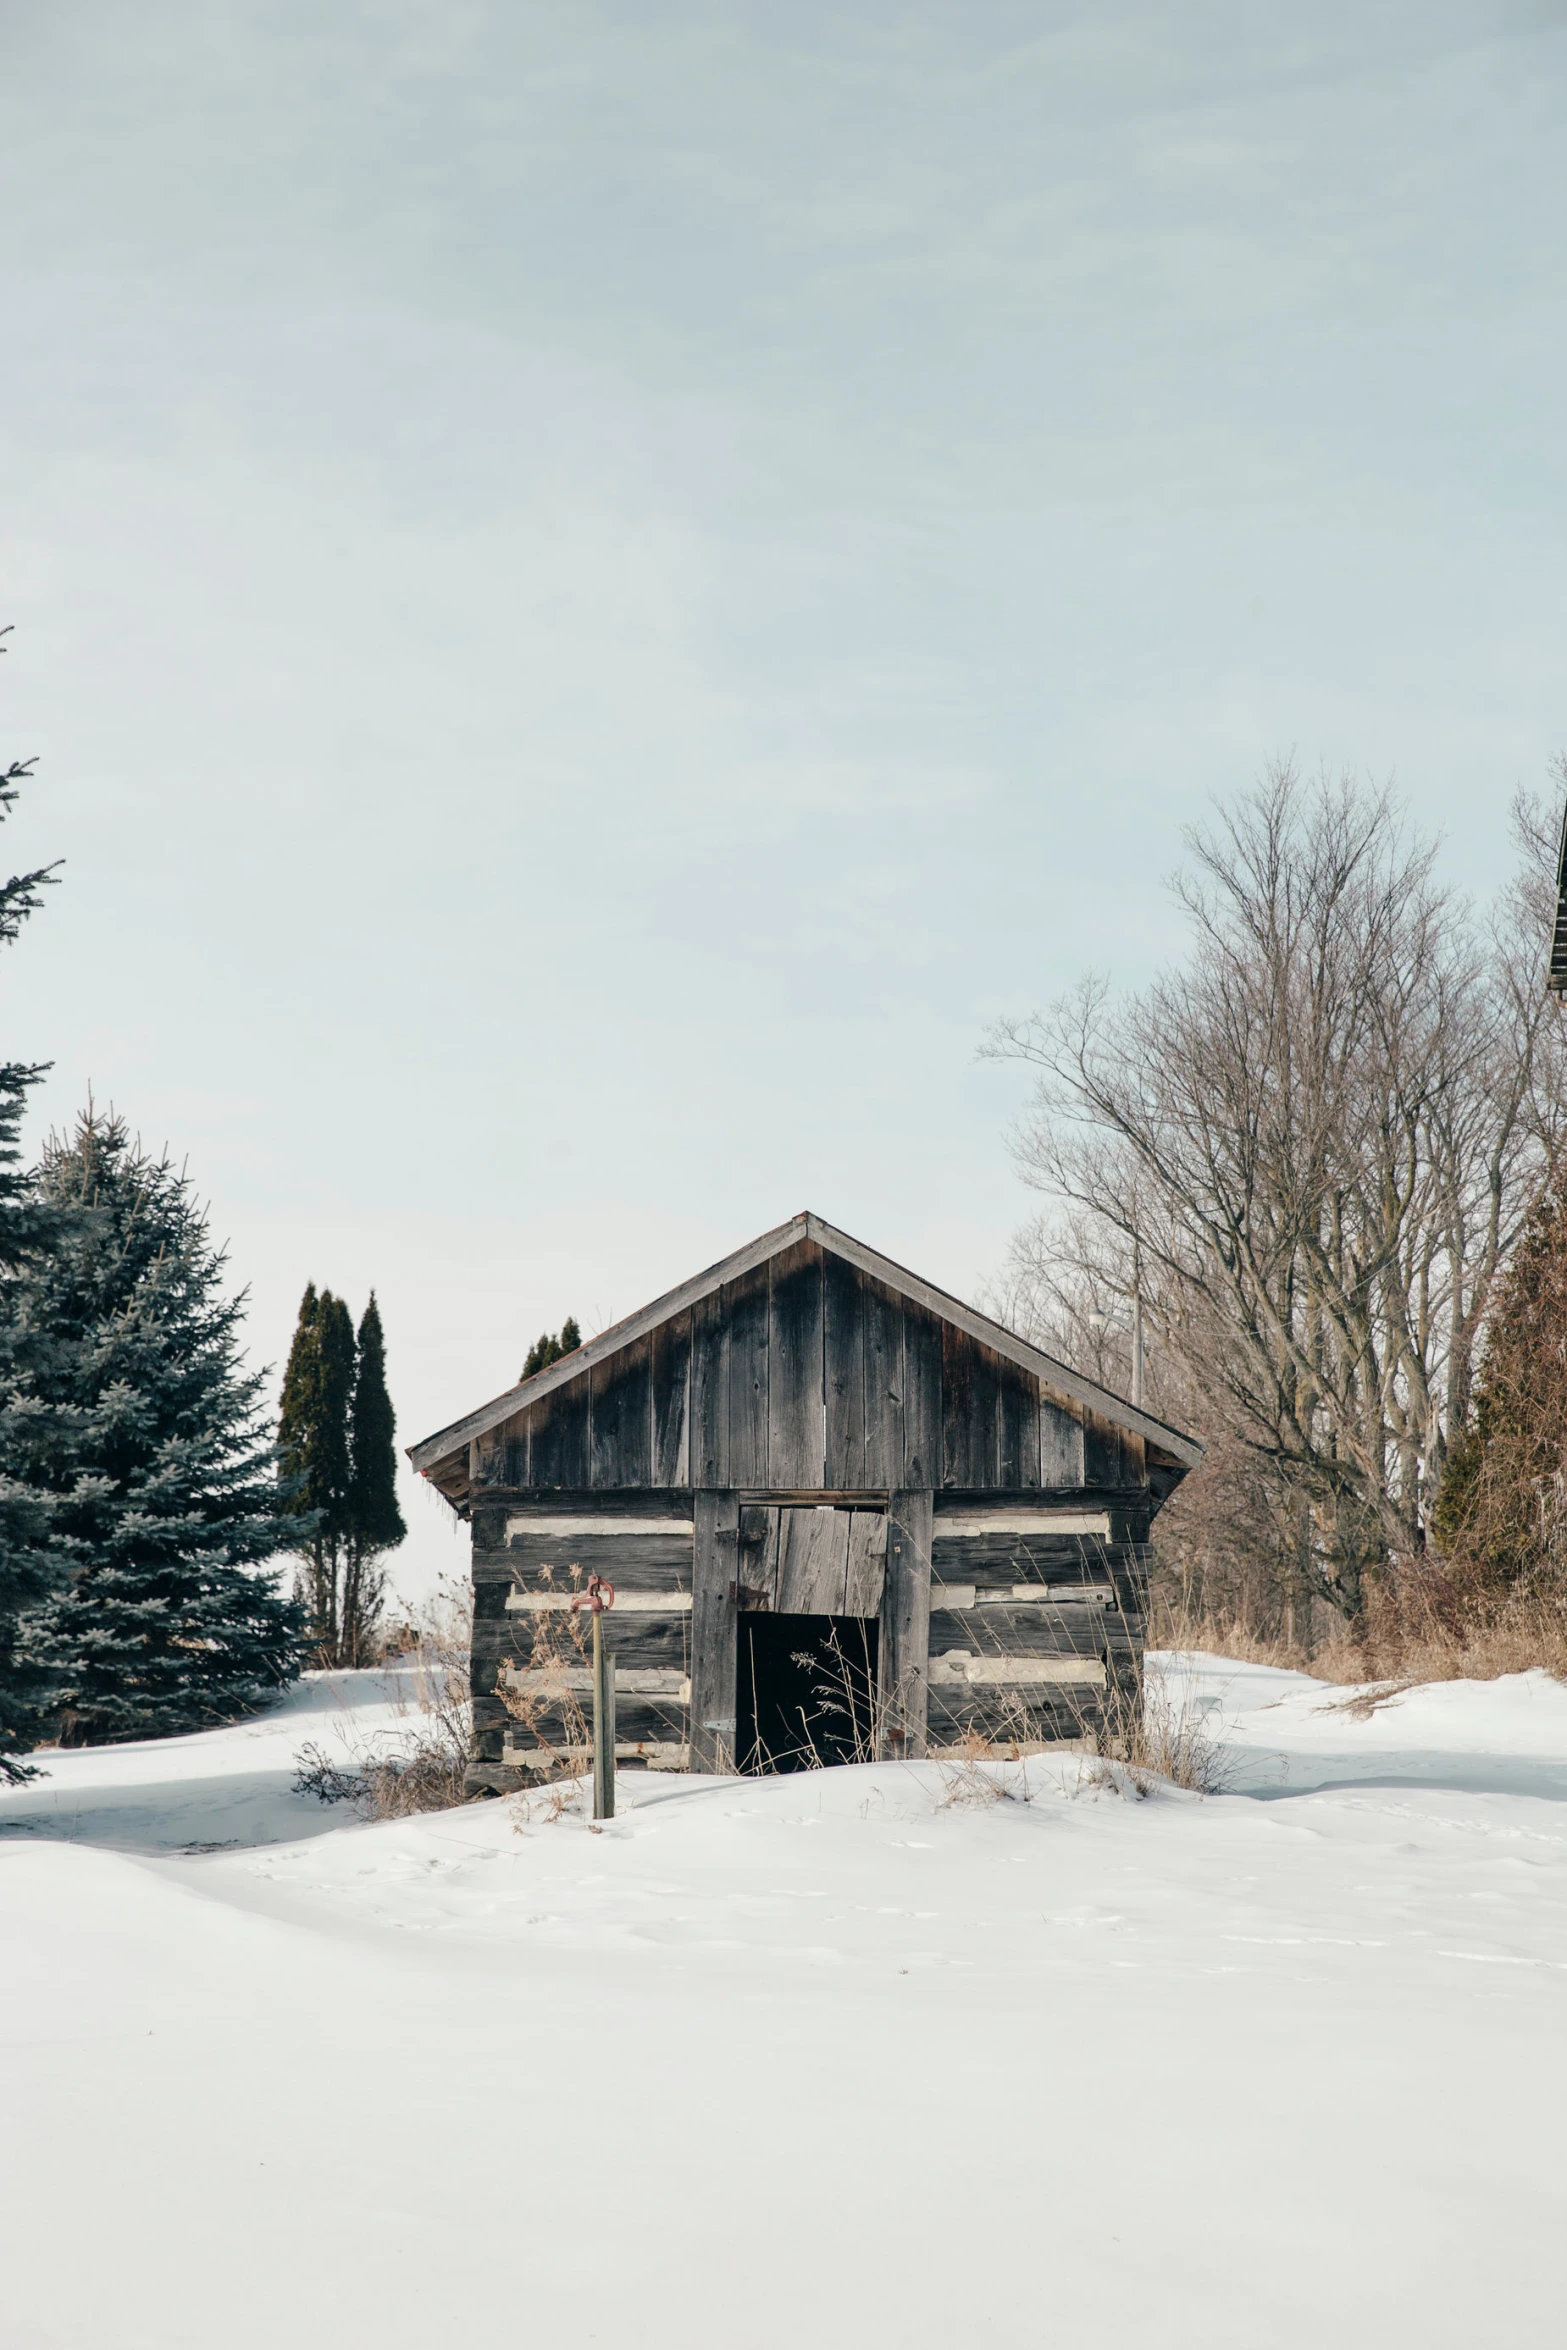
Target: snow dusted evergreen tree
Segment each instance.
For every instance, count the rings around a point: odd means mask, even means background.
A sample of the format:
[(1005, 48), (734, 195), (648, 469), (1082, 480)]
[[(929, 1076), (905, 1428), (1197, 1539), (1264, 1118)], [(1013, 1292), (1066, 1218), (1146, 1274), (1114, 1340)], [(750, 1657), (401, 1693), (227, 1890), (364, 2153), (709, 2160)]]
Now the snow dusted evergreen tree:
[(35, 1411), (31, 1444), (23, 1427), (18, 1454), (30, 1482), (53, 1494), (48, 1545), (70, 1580), (25, 1626), (27, 1660), (54, 1685), (50, 1713), (63, 1743), (175, 1733), (241, 1715), (298, 1672), (301, 1620), (268, 1564), (307, 1531), (300, 1519), (279, 1515), (277, 1463), (261, 1407), (262, 1376), (245, 1372), (239, 1347), (244, 1300), (222, 1294), (223, 1253), (212, 1247), (205, 1218), (184, 1175), (132, 1142), (122, 1118), (88, 1111), (70, 1137), (47, 1146), (38, 1182), (43, 1201), (67, 1219), (61, 1240), (20, 1275), (22, 1323), (43, 1342), (25, 1392)]
[(281, 1395), (279, 1439), (288, 1507), (312, 1515), (312, 1528), (300, 1551), (299, 1595), (307, 1612), (314, 1655), (323, 1668), (350, 1667), (371, 1661), (375, 1628), (384, 1600), (386, 1579), (379, 1560), (405, 1537), (395, 1495), (394, 1415), (386, 1388), (384, 1335), (373, 1293), (361, 1323), (357, 1347), (347, 1303), (310, 1283), (304, 1293)]
[[(37, 1741), (43, 1683), (20, 1651), (18, 1626), (21, 1615), (51, 1592), (58, 1565), (48, 1540), (53, 1497), (30, 1480), (25, 1457), (41, 1408), (27, 1381), (35, 1339), (19, 1315), (18, 1289), (24, 1273), (59, 1236), (61, 1219), (55, 1208), (40, 1200), (21, 1166), (20, 1131), (30, 1090), (45, 1073), (45, 1066), (0, 1062), (0, 1784), (33, 1775), (16, 1757)], [(0, 944), (14, 943), (26, 919), (40, 904), (39, 890), (54, 878), (48, 866), (0, 883)], [(0, 770), (0, 818), (9, 813), (33, 764), (23, 760)]]

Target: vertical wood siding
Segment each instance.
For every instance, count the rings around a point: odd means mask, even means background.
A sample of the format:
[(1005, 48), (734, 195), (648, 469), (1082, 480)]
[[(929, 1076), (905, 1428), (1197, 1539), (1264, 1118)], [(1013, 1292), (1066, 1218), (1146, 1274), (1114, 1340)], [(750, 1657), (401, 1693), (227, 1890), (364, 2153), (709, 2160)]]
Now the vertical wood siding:
[(1042, 1390), (1036, 1376), (812, 1242), (803, 1242), (705, 1298), (528, 1407), (475, 1445), (479, 1487), (537, 1491), (661, 1489), (889, 1494), (902, 1490), (970, 1493), (1142, 1488), (1147, 1477), (1143, 1442), (1102, 1416)]

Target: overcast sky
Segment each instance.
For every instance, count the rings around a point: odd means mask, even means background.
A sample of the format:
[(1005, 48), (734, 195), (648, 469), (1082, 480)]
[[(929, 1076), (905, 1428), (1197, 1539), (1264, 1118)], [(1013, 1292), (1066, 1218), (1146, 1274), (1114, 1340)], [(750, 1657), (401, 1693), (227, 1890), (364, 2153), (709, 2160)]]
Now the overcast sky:
[[(0, 616), (17, 624), (0, 675), (0, 752), (39, 754), (39, 779), (3, 845), (11, 862), (65, 856), (65, 882), (5, 964), (6, 1053), (55, 1062), (33, 1138), (95, 1091), (188, 1161), (251, 1293), (257, 1357), (280, 1359), (306, 1279), (383, 1302), (401, 1441), (424, 1435), (514, 1379), (529, 1340), (570, 1312), (595, 1328), (806, 1205), (962, 1294), (982, 1285), (1029, 1207), (1004, 1151), (1021, 1078), (974, 1057), (988, 1022), (1048, 999), (1089, 962), (1135, 984), (1179, 944), (1164, 890), (1184, 825), (1282, 751), (1397, 782), (1479, 893), (1506, 874), (1505, 802), (1566, 741), (1567, 7), (1410, 0), (728, 6), (0, 0)], [(461, 1557), (424, 1492), (410, 1495), (409, 1586)]]

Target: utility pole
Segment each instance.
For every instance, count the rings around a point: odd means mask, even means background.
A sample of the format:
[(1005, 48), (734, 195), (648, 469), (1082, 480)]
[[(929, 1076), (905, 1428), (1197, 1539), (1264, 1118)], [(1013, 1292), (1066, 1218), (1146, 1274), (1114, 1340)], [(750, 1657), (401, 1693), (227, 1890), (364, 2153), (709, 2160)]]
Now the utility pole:
[(1134, 1234), (1134, 1261), (1132, 1401), (1136, 1408), (1142, 1409), (1144, 1405), (1144, 1338), (1140, 1259), (1140, 1239)]

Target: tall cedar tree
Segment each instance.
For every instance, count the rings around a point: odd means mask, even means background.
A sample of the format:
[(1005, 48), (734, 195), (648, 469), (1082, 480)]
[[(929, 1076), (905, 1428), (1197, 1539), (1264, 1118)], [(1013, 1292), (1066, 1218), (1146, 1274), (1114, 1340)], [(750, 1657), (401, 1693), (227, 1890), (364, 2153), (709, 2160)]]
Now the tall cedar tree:
[(282, 1387), (278, 1433), (286, 1506), (308, 1514), (311, 1522), (306, 1541), (297, 1546), (302, 1568), (296, 1587), (306, 1613), (315, 1662), (329, 1667), (341, 1664), (342, 1569), (348, 1539), (352, 1481), (349, 1426), (354, 1370), (354, 1336), (348, 1308), (328, 1290), (318, 1294), (312, 1281), (304, 1293)]
[(1559, 1579), (1567, 1569), (1567, 1191), (1555, 1185), (1541, 1195), (1498, 1287), (1469, 1424), (1450, 1444), (1448, 1462), (1433, 1519), (1433, 1532), (1455, 1578), (1478, 1593), (1500, 1597), (1547, 1574)]
[[(29, 1478), (27, 1459), (40, 1405), (28, 1382), (38, 1336), (20, 1313), (19, 1289), (25, 1273), (60, 1235), (61, 1220), (56, 1210), (38, 1196), (29, 1176), (21, 1171), (20, 1134), (29, 1093), (49, 1066), (0, 1062), (0, 1784), (35, 1775), (15, 1758), (36, 1743), (42, 1731), (39, 1709), (45, 1686), (21, 1650), (19, 1619), (55, 1588), (59, 1564), (48, 1540), (53, 1497)], [(54, 866), (12, 877), (0, 886), (0, 944), (14, 944), (26, 919), (41, 905), (40, 890), (54, 881)], [(10, 813), (33, 762), (15, 760), (0, 772), (0, 820)]]
[(124, 1119), (88, 1110), (67, 1140), (51, 1139), (38, 1176), (42, 1199), (68, 1219), (62, 1238), (20, 1276), (21, 1319), (48, 1344), (30, 1372), (25, 1397), (40, 1409), (19, 1453), (29, 1478), (54, 1494), (49, 1543), (70, 1579), (23, 1627), (29, 1661), (54, 1686), (50, 1712), (63, 1743), (179, 1733), (242, 1715), (298, 1673), (302, 1624), (269, 1563), (303, 1531), (299, 1521), (278, 1517), (277, 1459), (263, 1415), (263, 1375), (245, 1371), (239, 1342), (246, 1299), (223, 1294), (224, 1253), (211, 1245), (206, 1218), (184, 1174), (131, 1141)]
[(406, 1529), (396, 1498), (395, 1416), (386, 1384), (384, 1336), (377, 1301), (372, 1291), (357, 1334), (357, 1356), (349, 1428), (351, 1477), (349, 1538), (344, 1613), (345, 1626), (362, 1627), (356, 1637), (356, 1648), (362, 1648), (383, 1610), (387, 1577), (380, 1560), (405, 1539)]
[(310, 1283), (302, 1300), (282, 1392), (278, 1431), (288, 1506), (310, 1513), (314, 1524), (300, 1552), (299, 1593), (308, 1615), (314, 1659), (328, 1669), (370, 1662), (376, 1624), (384, 1602), (386, 1578), (378, 1561), (405, 1536), (395, 1497), (394, 1417), (385, 1382), (385, 1347), (379, 1312), (373, 1296), (361, 1323), (358, 1346), (346, 1303)]
[(557, 1337), (545, 1331), (528, 1351), (521, 1375), (525, 1380), (581, 1346), (582, 1341), (579, 1326), (574, 1318), (567, 1317)]

